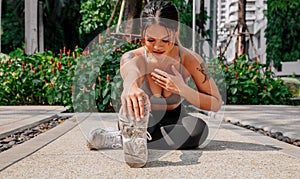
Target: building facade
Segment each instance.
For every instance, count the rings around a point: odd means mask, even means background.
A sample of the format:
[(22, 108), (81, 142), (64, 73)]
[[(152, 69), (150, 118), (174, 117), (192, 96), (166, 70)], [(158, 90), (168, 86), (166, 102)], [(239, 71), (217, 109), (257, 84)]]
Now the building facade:
[[(246, 23), (251, 34), (253, 34), (253, 44), (251, 43), (249, 34), (246, 35), (246, 53), (249, 55), (250, 59), (256, 59), (257, 56), (263, 64), (266, 62), (266, 40), (264, 36), (264, 32), (267, 25), (267, 20), (264, 14), (267, 9), (267, 0), (247, 0), (246, 5)], [(234, 36), (233, 31), (238, 22), (238, 0), (217, 0), (217, 43), (216, 45), (219, 50), (220, 47), (223, 51), (229, 39), (229, 35), (233, 35), (231, 42), (228, 46), (226, 53), (224, 54), (228, 61), (233, 60), (235, 56), (235, 52), (236, 34)]]

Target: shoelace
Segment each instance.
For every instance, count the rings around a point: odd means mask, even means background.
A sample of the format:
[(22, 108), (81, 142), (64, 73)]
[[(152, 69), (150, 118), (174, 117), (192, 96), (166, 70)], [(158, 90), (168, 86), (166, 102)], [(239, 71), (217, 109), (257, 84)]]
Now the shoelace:
[[(142, 132), (139, 130), (143, 130), (143, 129), (135, 127), (134, 126), (132, 132), (131, 130), (132, 133), (131, 138), (133, 139), (140, 138), (139, 132), (140, 133)], [(152, 140), (152, 138), (151, 134), (147, 131), (146, 130), (146, 135), (148, 140)]]
[(121, 142), (120, 144), (119, 142), (118, 144), (117, 137), (122, 135), (120, 133), (119, 131), (117, 132), (113, 132), (113, 135), (105, 135), (105, 144), (103, 144), (107, 147), (110, 147), (114, 149), (121, 148), (122, 146)]

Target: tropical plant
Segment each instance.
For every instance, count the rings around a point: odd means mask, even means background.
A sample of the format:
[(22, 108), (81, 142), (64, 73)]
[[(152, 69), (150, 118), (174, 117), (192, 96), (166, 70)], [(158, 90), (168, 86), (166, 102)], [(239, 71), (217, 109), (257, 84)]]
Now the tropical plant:
[(71, 92), (70, 87), (72, 83), (72, 78), (74, 72), (73, 67), (76, 63), (74, 55), (70, 56), (70, 49), (67, 53), (65, 47), (57, 58), (50, 50), (43, 53), (37, 53), (33, 55), (26, 55), (22, 49), (17, 49), (9, 54), (11, 56), (2, 56), (0, 60), (1, 61), (0, 68), (0, 105), (36, 105), (41, 104), (56, 105), (62, 105), (71, 107)]
[[(74, 78), (73, 83), (73, 87), (74, 91), (73, 96), (73, 100), (74, 110), (78, 112), (89, 111), (104, 111), (111, 112), (120, 107), (120, 97), (122, 90), (122, 79), (119, 73), (120, 71), (120, 67), (119, 65), (121, 56), (126, 52), (130, 50), (138, 48), (141, 45), (140, 42), (135, 40), (135, 43), (130, 42), (121, 40), (123, 38), (117, 38), (113, 36), (106, 37), (101, 37), (101, 43), (96, 43), (91, 46), (78, 60)], [(123, 39), (126, 37), (124, 35)]]
[(24, 0), (14, 1), (16, 0), (8, 0), (4, 1), (0, 1), (2, 2), (2, 8), (1, 29), (1, 52), (8, 53), (14, 50), (18, 47), (22, 47), (22, 43), (24, 43), (24, 33), (25, 29), (24, 22), (25, 22), (24, 17)]
[(226, 62), (220, 59), (220, 66), (223, 70), (224, 75), (226, 83), (227, 95), (227, 104), (292, 104), (290, 99), (292, 96), (288, 88), (284, 84), (283, 80), (279, 78), (275, 79), (273, 78), (274, 74), (269, 67), (258, 62), (250, 62), (247, 55), (242, 55), (236, 59), (230, 64), (224, 63)]
[(267, 62), (269, 63), (273, 61), (276, 68), (280, 69), (281, 67), (280, 61), (295, 61), (300, 58), (300, 43), (299, 45), (300, 37), (300, 4), (299, 0), (284, 0), (286, 1), (278, 0), (267, 1), (268, 10), (266, 14), (268, 22), (267, 27), (265, 32), (265, 36), (267, 40)]
[[(96, 30), (99, 32), (103, 31), (107, 28), (107, 24), (112, 14), (113, 9), (115, 4), (115, 1), (107, 0), (83, 0), (80, 7), (80, 13), (82, 16), (82, 20), (80, 24), (80, 28), (79, 29), (81, 34), (88, 34)], [(115, 22), (112, 24), (116, 24), (116, 21), (118, 16), (116, 16), (116, 17), (113, 22)]]
[[(44, 20), (44, 45), (45, 49), (50, 49), (54, 52), (59, 52), (59, 48), (65, 46), (68, 48), (72, 48), (77, 45), (82, 46), (88, 43), (93, 37), (94, 39), (95, 34), (91, 37), (88, 35), (79, 35), (79, 27), (81, 19), (80, 10), (80, 6), (81, 0), (41, 0), (44, 5), (43, 22)], [(22, 48), (25, 40), (24, 31), (25, 33), (25, 20), (24, 7), (25, 0), (7, 0), (2, 2), (3, 3), (2, 16), (2, 25), (3, 31), (1, 37), (2, 47), (1, 51), (7, 54), (17, 48)]]
[(141, 45), (139, 40), (126, 41), (124, 37), (118, 37), (110, 36), (105, 38), (101, 38), (101, 43), (92, 44), (89, 49), (82, 54), (82, 48), (76, 47), (73, 52), (64, 48), (60, 51), (59, 55), (55, 55), (53, 52), (49, 51), (42, 53), (38, 53), (31, 55), (24, 54), (23, 50), (19, 48), (9, 54), (9, 56), (5, 55), (0, 55), (0, 105), (62, 105), (68, 107), (71, 111), (74, 110), (77, 112), (84, 111), (113, 111), (120, 106), (120, 95), (122, 91), (122, 80), (119, 71), (120, 69), (119, 64), (121, 55), (130, 50), (138, 48)]

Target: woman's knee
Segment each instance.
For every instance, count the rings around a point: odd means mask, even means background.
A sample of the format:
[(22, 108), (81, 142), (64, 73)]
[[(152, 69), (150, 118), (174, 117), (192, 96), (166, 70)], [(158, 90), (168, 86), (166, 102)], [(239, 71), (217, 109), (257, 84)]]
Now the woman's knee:
[(208, 133), (208, 126), (205, 121), (200, 118), (198, 118), (191, 116), (186, 116), (188, 117), (184, 117), (181, 122), (182, 124), (188, 132), (192, 137), (195, 136), (202, 135), (206, 133)]

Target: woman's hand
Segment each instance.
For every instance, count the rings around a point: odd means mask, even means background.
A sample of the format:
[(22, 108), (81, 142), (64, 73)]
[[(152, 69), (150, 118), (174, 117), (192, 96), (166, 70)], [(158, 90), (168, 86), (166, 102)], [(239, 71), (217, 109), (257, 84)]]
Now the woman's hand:
[(145, 112), (145, 105), (148, 105), (149, 109), (147, 109), (149, 113), (151, 109), (150, 101), (148, 95), (140, 88), (136, 86), (132, 86), (130, 87), (124, 88), (124, 89), (121, 96), (121, 100), (123, 108), (123, 111), (122, 111), (124, 115), (129, 115), (131, 119), (139, 121), (142, 118), (144, 118)]
[(171, 68), (174, 74), (174, 75), (168, 73), (159, 69), (155, 69), (154, 72), (151, 73), (151, 77), (157, 85), (170, 92), (173, 93), (180, 95), (181, 92), (184, 86), (186, 85), (181, 74), (178, 72), (174, 66), (173, 64)]

